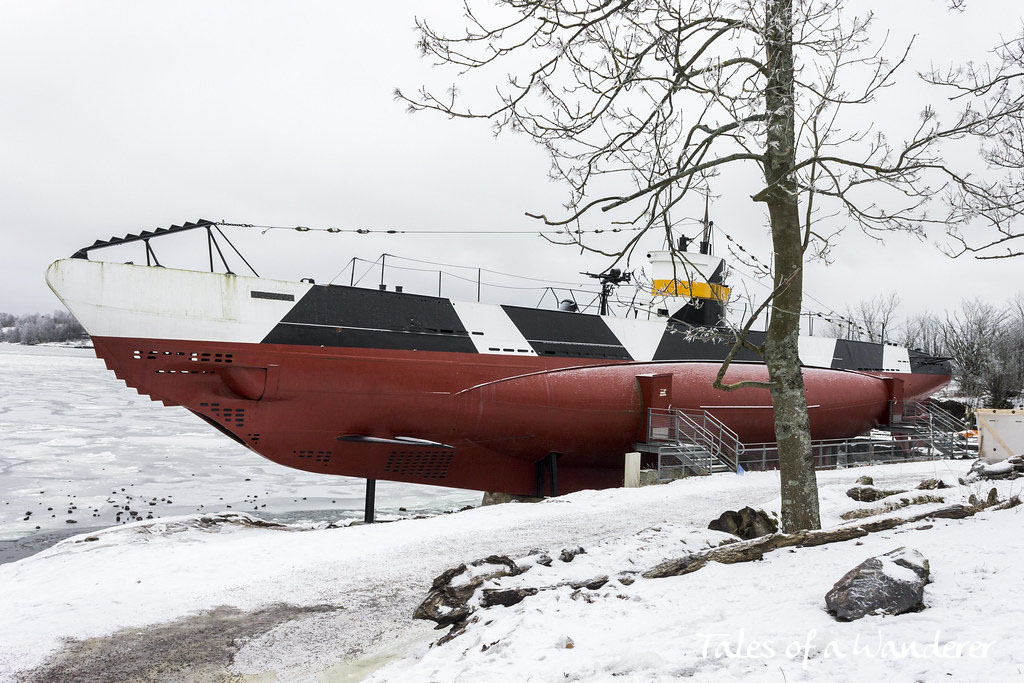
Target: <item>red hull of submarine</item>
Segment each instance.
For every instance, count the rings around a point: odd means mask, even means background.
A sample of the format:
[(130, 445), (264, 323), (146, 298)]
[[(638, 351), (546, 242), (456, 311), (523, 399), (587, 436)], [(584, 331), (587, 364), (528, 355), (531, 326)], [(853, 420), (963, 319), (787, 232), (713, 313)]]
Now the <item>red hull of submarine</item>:
[[(536, 492), (537, 462), (551, 452), (558, 453), (559, 492), (621, 486), (624, 453), (643, 440), (648, 407), (706, 410), (732, 428), (744, 443), (775, 441), (769, 392), (758, 387), (723, 393), (711, 387), (719, 362), (606, 362), (574, 359), (375, 349), (300, 347), (294, 345), (228, 343), (93, 337), (97, 354), (128, 385), (165, 403), (184, 406), (249, 448), (280, 464), (312, 472), (524, 494)], [(923, 399), (949, 381), (948, 375), (867, 373), (806, 367), (804, 377), (813, 438), (847, 438), (887, 422), (892, 398)], [(766, 380), (766, 367), (758, 364), (736, 364), (729, 370), (727, 381)]]

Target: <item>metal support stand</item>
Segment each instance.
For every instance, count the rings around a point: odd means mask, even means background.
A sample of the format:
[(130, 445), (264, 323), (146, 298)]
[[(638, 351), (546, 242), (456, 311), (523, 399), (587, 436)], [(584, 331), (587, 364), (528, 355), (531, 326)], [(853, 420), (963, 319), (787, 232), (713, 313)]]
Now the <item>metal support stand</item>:
[(374, 523), (375, 501), (375, 495), (376, 479), (367, 479), (366, 482), (365, 503), (364, 510), (364, 523), (369, 524)]
[(545, 496), (544, 488), (545, 472), (548, 483), (549, 496), (554, 497), (558, 496), (558, 486), (557, 461), (561, 454), (556, 452), (552, 452), (536, 463), (536, 483), (537, 497), (540, 498)]

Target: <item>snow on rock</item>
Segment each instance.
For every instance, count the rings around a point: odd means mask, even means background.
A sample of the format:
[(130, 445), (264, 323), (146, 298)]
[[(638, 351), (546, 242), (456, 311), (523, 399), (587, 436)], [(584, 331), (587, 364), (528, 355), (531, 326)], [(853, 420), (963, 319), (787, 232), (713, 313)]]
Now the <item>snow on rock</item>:
[(902, 547), (877, 557), (869, 558), (843, 576), (825, 596), (828, 611), (841, 621), (852, 621), (873, 614), (898, 615), (923, 609), (924, 587), (928, 584), (930, 575), (929, 562), (916, 550)]
[(1016, 456), (994, 463), (988, 463), (979, 459), (972, 466), (966, 478), (967, 481), (1014, 478), (1024, 474), (1024, 456)]

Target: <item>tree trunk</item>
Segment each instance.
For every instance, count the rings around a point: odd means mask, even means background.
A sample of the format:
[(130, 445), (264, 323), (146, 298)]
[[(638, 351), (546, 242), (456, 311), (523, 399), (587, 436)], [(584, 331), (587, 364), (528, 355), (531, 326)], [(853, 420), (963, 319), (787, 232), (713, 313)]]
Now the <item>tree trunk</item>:
[(792, 41), (792, 0), (767, 0), (766, 34), (767, 66), (770, 73), (766, 95), (766, 107), (769, 114), (764, 168), (766, 188), (757, 198), (768, 203), (774, 251), (774, 282), (776, 289), (763, 355), (773, 387), (771, 391), (778, 448), (781, 484), (782, 531), (788, 533), (800, 530), (820, 528), (817, 484), (810, 444), (809, 419), (799, 356), (799, 316), (802, 304), (803, 244), (796, 183), (789, 173), (795, 163), (794, 72)]

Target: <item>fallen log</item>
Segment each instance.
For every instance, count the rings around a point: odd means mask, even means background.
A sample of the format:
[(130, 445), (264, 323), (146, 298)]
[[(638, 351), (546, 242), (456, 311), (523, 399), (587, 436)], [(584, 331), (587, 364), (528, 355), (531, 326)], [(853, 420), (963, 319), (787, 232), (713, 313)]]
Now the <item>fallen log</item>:
[(1020, 504), (1020, 500), (1015, 496), (1006, 501), (999, 502), (993, 488), (987, 499), (974, 505), (956, 504), (908, 517), (891, 517), (864, 523), (821, 530), (802, 531), (789, 534), (777, 533), (747, 541), (740, 541), (661, 562), (641, 574), (645, 578), (663, 578), (691, 573), (704, 567), (710, 562), (729, 564), (759, 560), (768, 552), (787, 547), (810, 547), (856, 539), (870, 534), (892, 529), (905, 524), (918, 522), (927, 519), (964, 519), (987, 509), (1006, 509)]

